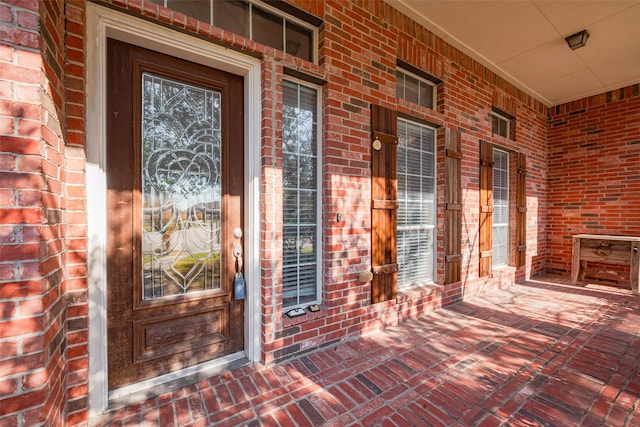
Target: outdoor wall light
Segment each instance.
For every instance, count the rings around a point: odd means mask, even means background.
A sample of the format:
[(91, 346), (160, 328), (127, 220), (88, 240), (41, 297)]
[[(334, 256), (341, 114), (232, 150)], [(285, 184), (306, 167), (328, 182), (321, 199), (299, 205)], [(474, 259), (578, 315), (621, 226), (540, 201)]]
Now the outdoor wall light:
[(580, 48), (585, 46), (588, 38), (589, 34), (586, 30), (582, 30), (574, 34), (564, 37), (569, 47), (573, 50)]

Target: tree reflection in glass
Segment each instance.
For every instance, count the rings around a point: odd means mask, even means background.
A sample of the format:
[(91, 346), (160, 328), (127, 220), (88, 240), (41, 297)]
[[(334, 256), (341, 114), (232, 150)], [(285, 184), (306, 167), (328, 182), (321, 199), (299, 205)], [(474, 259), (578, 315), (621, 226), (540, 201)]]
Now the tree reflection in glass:
[(283, 306), (288, 307), (307, 303), (317, 300), (318, 266), (318, 200), (317, 181), (318, 177), (316, 97), (316, 90), (286, 81), (283, 85), (283, 123), (282, 127), (283, 185), (284, 196), (283, 207)]
[(220, 288), (221, 144), (221, 93), (148, 73), (143, 73), (142, 88), (142, 178), (143, 210), (142, 214), (143, 296), (147, 299), (198, 291)]

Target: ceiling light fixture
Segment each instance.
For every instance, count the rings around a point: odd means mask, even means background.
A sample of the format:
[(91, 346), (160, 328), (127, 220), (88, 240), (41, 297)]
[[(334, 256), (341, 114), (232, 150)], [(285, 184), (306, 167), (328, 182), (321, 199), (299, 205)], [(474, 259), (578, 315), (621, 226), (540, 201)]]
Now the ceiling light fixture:
[(574, 34), (564, 37), (569, 47), (573, 50), (586, 46), (586, 42), (589, 36), (588, 30), (582, 30)]

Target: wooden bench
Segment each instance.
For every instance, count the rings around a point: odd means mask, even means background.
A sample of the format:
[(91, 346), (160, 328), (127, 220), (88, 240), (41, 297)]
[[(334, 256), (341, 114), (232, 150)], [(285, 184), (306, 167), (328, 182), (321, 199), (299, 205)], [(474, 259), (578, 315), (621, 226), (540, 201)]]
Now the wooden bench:
[(630, 265), (630, 280), (631, 288), (634, 293), (638, 294), (639, 275), (640, 267), (640, 237), (601, 235), (581, 234), (573, 237), (572, 267), (571, 278), (571, 283), (576, 284), (578, 280), (582, 281), (586, 272), (587, 262), (591, 261), (605, 264), (622, 265)]

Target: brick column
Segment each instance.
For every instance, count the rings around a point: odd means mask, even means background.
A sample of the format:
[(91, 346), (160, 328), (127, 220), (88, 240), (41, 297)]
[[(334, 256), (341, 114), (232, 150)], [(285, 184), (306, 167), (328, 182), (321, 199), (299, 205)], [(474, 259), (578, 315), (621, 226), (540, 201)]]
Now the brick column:
[(62, 1), (14, 0), (0, 3), (0, 35), (4, 44), (0, 49), (0, 425), (66, 425), (66, 313), (64, 256), (66, 249), (62, 219), (66, 203), (64, 195), (65, 166), (63, 66), (64, 20), (64, 5)]

